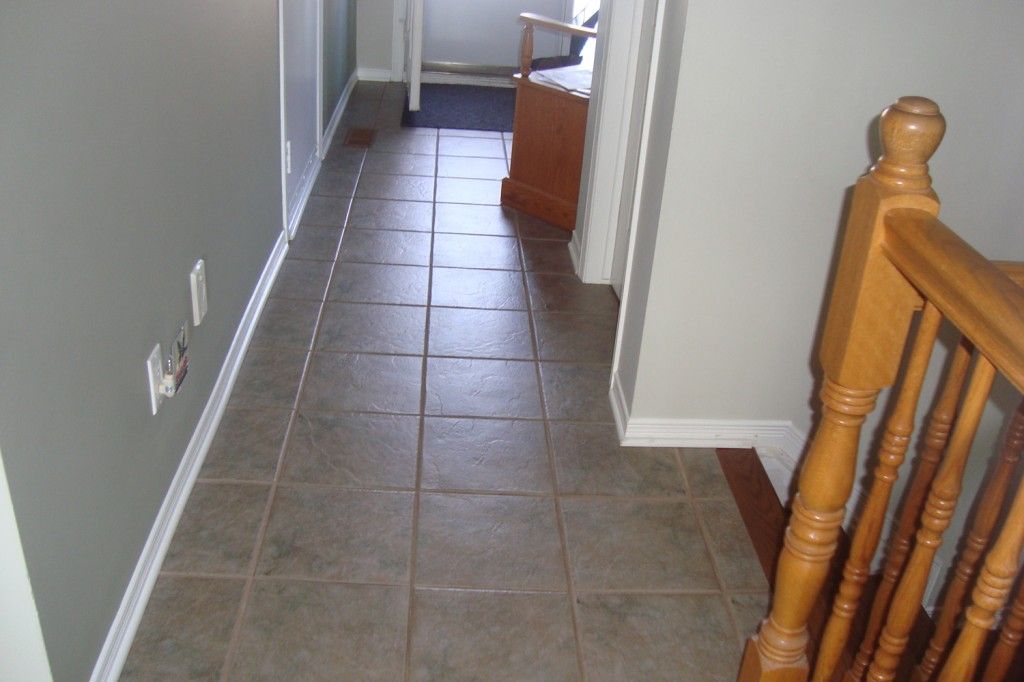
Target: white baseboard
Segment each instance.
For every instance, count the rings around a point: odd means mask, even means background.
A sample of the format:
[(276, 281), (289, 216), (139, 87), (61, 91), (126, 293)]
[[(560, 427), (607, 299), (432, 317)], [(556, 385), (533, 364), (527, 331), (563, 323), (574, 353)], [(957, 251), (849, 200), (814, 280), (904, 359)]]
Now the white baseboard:
[(581, 254), (578, 234), (578, 230), (574, 230), (572, 239), (568, 243), (568, 249), (574, 272), (582, 279), (580, 269), (580, 262)]
[(341, 94), (323, 134), (320, 145), (321, 155), (321, 159), (325, 158), (328, 152), (352, 93), (359, 79), (357, 74), (354, 70)]
[(310, 157), (305, 165), (298, 189), (298, 198), (288, 217), (287, 234), (289, 239), (294, 238), (317, 177), (321, 167), (321, 160), (318, 154), (314, 153)]
[(492, 87), (515, 88), (515, 83), (511, 77), (461, 74), (443, 72), (423, 71), (421, 75), (421, 83), (441, 84), (470, 85)]
[(288, 248), (287, 239), (282, 231), (270, 254), (240, 322), (208, 400), (157, 515), (92, 673), (90, 682), (113, 682), (119, 677), (175, 529), (221, 419), (257, 322)]
[(700, 419), (638, 418), (630, 417), (630, 411), (617, 371), (612, 376), (610, 395), (612, 410), (621, 443), (626, 446), (677, 447), (755, 448), (781, 501), (785, 502), (801, 455), (808, 438), (789, 420), (734, 420)]
[(356, 71), (357, 80), (369, 81), (388, 82), (392, 82), (392, 73), (391, 69), (383, 69), (359, 67)]

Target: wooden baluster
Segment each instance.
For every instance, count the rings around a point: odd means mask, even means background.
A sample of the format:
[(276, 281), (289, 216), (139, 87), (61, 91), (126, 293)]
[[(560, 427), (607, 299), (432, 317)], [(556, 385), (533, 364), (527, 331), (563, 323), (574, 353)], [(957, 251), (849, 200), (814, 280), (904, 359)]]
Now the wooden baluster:
[(973, 579), (978, 561), (984, 553), (994, 528), (1003, 509), (1003, 505), (1024, 445), (1024, 402), (1022, 402), (1014, 414), (1004, 440), (996, 466), (980, 497), (980, 502), (963, 551), (957, 563), (953, 578), (946, 592), (934, 634), (916, 672), (918, 680), (929, 680), (937, 668), (953, 633), (963, 606), (964, 599)]
[(521, 50), (520, 61), (521, 59), (521, 74), (523, 78), (528, 77), (532, 69), (532, 64), (534, 45), (534, 25), (528, 22), (524, 24), (522, 31)]
[(861, 424), (874, 405), (879, 389), (894, 384), (912, 316), (922, 303), (919, 295), (881, 251), (885, 213), (894, 208), (913, 208), (937, 215), (938, 205), (927, 171), (927, 161), (937, 148), (944, 131), (944, 121), (933, 101), (904, 97), (882, 114), (881, 130), (884, 153), (870, 173), (858, 181), (845, 231), (840, 262), (833, 287), (820, 353), (825, 378), (822, 390), (822, 415), (801, 470), (798, 488), (777, 569), (771, 613), (746, 647), (738, 679), (745, 681), (804, 681), (809, 671), (806, 653), (808, 616), (827, 578), (855, 473)]
[(906, 493), (883, 570), (882, 577), (875, 595), (864, 636), (853, 664), (844, 677), (844, 682), (860, 682), (870, 663), (878, 637), (889, 609), (892, 595), (901, 575), (912, 545), (912, 541), (924, 503), (948, 440), (974, 348), (963, 337), (954, 352), (940, 396), (930, 416), (923, 440), (923, 448), (917, 462), (917, 468)]
[(958, 682), (973, 678), (988, 633), (995, 623), (995, 614), (1005, 605), (1017, 575), (1022, 548), (1024, 544), (1024, 486), (1019, 486), (1003, 526), (991, 550), (986, 557), (983, 568), (972, 591), (972, 604), (967, 608), (963, 627), (939, 677), (939, 682)]
[(912, 553), (898, 585), (868, 673), (868, 678), (875, 682), (885, 682), (895, 679), (896, 672), (918, 612), (935, 554), (942, 543), (942, 537), (954, 512), (961, 488), (963, 473), (980, 418), (995, 376), (995, 369), (986, 358), (978, 357), (961, 412), (951, 437), (948, 451), (940, 466), (930, 490)]
[(876, 551), (893, 487), (908, 448), (921, 389), (927, 370), (942, 317), (938, 309), (929, 303), (925, 307), (894, 410), (890, 416), (878, 455), (878, 461), (865, 507), (856, 527), (837, 596), (820, 645), (813, 679), (823, 682), (832, 680), (849, 637), (853, 619), (858, 609), (864, 586), (869, 576), (871, 563)]
[(982, 678), (982, 682), (1001, 682), (1005, 680), (1024, 634), (1024, 579), (1018, 587), (1018, 592), (1011, 608), (1006, 616), (997, 642), (990, 656)]

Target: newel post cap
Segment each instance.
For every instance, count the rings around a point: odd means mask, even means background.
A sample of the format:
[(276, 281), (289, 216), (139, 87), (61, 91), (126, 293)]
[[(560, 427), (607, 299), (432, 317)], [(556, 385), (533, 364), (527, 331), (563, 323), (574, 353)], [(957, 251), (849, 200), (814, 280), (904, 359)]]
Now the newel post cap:
[(927, 192), (932, 188), (927, 162), (937, 149), (945, 132), (945, 121), (937, 104), (928, 98), (916, 96), (905, 96), (882, 112), (879, 126), (883, 153), (871, 170), (871, 175), (881, 183), (905, 192)]

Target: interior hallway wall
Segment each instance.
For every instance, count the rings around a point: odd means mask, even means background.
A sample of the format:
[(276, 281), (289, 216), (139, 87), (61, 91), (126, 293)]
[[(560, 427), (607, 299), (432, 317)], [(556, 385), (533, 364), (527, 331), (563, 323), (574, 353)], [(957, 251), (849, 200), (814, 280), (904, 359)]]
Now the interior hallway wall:
[(348, 82), (356, 68), (356, 0), (324, 0), (323, 109), (322, 116), (324, 129), (320, 131), (321, 135), (325, 132)]
[[(269, 252), (281, 232), (277, 3), (97, 0), (66, 3), (7, 0), (0, 10), (0, 221), (5, 229), (0, 265), (0, 446), (52, 672), (57, 680), (87, 680), (162, 501), (198, 419)], [(197, 257), (207, 258), (210, 313), (192, 335), (192, 364), (182, 392), (151, 416), (143, 363), (156, 341), (167, 347), (190, 310), (188, 272)]]

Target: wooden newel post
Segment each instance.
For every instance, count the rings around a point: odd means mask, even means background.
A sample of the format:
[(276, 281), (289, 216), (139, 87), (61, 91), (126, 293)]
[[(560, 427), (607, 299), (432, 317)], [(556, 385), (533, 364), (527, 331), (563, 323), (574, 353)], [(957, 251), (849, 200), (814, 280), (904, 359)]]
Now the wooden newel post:
[(884, 151), (876, 166), (857, 183), (845, 232), (840, 262), (833, 288), (820, 354), (825, 379), (821, 394), (823, 411), (803, 466), (777, 570), (771, 613), (746, 647), (739, 676), (741, 682), (806, 680), (809, 674), (807, 620), (828, 575), (853, 482), (862, 423), (875, 404), (880, 389), (894, 384), (912, 316), (923, 303), (917, 293), (882, 253), (885, 213), (896, 208), (917, 208), (937, 215), (939, 204), (932, 190), (926, 163), (937, 148), (944, 132), (944, 121), (934, 102), (920, 97), (905, 97), (881, 114), (881, 134)]
[(532, 69), (532, 65), (534, 45), (534, 27), (532, 23), (527, 22), (523, 24), (522, 34), (520, 62), (521, 60), (521, 74), (523, 78), (527, 77), (530, 73)]

